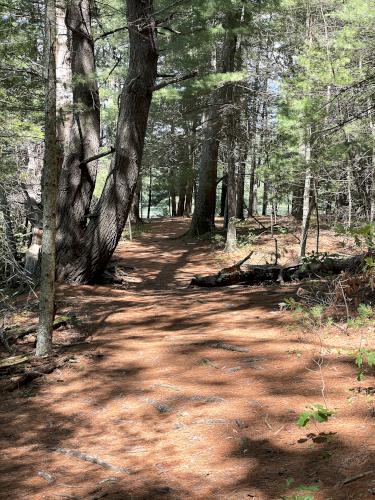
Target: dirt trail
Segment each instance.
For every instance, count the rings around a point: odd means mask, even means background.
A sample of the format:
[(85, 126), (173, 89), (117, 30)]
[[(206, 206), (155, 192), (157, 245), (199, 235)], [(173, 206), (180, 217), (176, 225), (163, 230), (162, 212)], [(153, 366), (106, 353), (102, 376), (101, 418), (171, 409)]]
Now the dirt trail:
[[(320, 499), (370, 498), (375, 478), (374, 473), (345, 486), (341, 484), (345, 478), (374, 469), (374, 419), (370, 412), (368, 398), (350, 393), (348, 389), (357, 385), (355, 365), (347, 356), (332, 355), (342, 340), (332, 338), (321, 374), (318, 368), (319, 348), (313, 335), (303, 338), (289, 316), (279, 311), (278, 303), (293, 289), (253, 288), (234, 287), (217, 291), (187, 288), (192, 275), (216, 271), (219, 267), (206, 244), (169, 238), (184, 233), (187, 221), (167, 220), (154, 222), (150, 230), (133, 242), (120, 244), (115, 261), (136, 267), (130, 274), (136, 282), (127, 289), (111, 286), (83, 287), (62, 287), (59, 291), (59, 307), (71, 309), (79, 316), (79, 332), (88, 336), (89, 344), (74, 346), (66, 350), (70, 363), (38, 383), (3, 399), (1, 417), (1, 455), (0, 498), (57, 499), (161, 499), (277, 499), (294, 491), (286, 488), (287, 478), (294, 478), (293, 486), (319, 484), (317, 493), (299, 492)], [(336, 409), (336, 416), (318, 428), (299, 429), (295, 424), (297, 416), (308, 404), (322, 402), (322, 373), (329, 406)], [(129, 470), (119, 471), (75, 457), (62, 450), (73, 450)]]

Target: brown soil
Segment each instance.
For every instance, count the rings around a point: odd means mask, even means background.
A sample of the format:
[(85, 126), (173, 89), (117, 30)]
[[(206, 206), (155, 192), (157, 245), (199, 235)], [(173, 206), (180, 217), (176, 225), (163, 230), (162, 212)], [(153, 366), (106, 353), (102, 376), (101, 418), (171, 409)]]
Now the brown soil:
[[(293, 287), (273, 288), (234, 287), (212, 290), (188, 288), (193, 274), (206, 274), (219, 269), (220, 263), (206, 243), (169, 238), (185, 232), (188, 222), (180, 220), (161, 220), (153, 223), (151, 229), (131, 243), (121, 243), (116, 254), (116, 262), (135, 267), (129, 274), (132, 282), (128, 286), (64, 287), (59, 288), (59, 312), (70, 311), (77, 314), (77, 322), (73, 329), (56, 333), (56, 341), (65, 344), (67, 339), (77, 345), (61, 345), (57, 349), (65, 358), (64, 366), (20, 390), (2, 395), (0, 498), (19, 499), (159, 499), (277, 499), (281, 497), (327, 499), (370, 499), (375, 489), (375, 449), (373, 396), (369, 387), (375, 384), (369, 375), (361, 384), (356, 381), (356, 368), (348, 351), (359, 344), (359, 338), (338, 333), (322, 338), (323, 348), (315, 333), (302, 334), (293, 316), (280, 310), (278, 304), (295, 291)], [(322, 383), (328, 404), (336, 413), (327, 423), (300, 429), (296, 424), (297, 415), (310, 404), (323, 402)], [(102, 464), (85, 461), (83, 453), (129, 472), (108, 469)], [(297, 490), (300, 485), (320, 485), (317, 492)], [(343, 485), (344, 480), (372, 470), (370, 474)], [(62, 449), (81, 453), (80, 458), (64, 453)], [(373, 340), (373, 331), (365, 333), (367, 341)], [(293, 478), (293, 484), (287, 488), (287, 478)], [(349, 391), (360, 386), (362, 391)]]

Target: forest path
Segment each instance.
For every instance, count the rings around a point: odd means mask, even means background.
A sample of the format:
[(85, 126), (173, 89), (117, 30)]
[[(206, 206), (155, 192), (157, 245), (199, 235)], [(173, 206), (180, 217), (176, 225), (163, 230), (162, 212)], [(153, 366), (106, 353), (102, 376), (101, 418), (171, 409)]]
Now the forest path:
[[(296, 485), (321, 483), (321, 491), (314, 493), (315, 499), (368, 498), (367, 480), (344, 487), (336, 485), (348, 475), (367, 471), (371, 422), (362, 399), (348, 403), (348, 389), (355, 384), (355, 366), (345, 358), (331, 358), (323, 370), (330, 406), (340, 409), (340, 420), (333, 420), (317, 429), (298, 429), (295, 417), (309, 404), (321, 401), (321, 375), (314, 360), (318, 359), (319, 348), (311, 335), (303, 338), (292, 318), (279, 310), (278, 304), (292, 289), (234, 287), (211, 290), (188, 288), (192, 275), (216, 271), (220, 267), (207, 243), (170, 239), (188, 229), (188, 220), (166, 220), (153, 221), (147, 231), (133, 241), (120, 244), (115, 256), (115, 262), (136, 267), (130, 274), (134, 282), (128, 289), (114, 286), (60, 287), (59, 305), (79, 315), (78, 333), (88, 338), (90, 343), (67, 348), (68, 364), (37, 384), (14, 394), (4, 401), (2, 415), (3, 464), (0, 479), (0, 498), (57, 499), (180, 499), (277, 499), (286, 492), (286, 479), (292, 476)], [(83, 454), (89, 455), (114, 466), (127, 468), (130, 474), (88, 462)], [(328, 433), (315, 442), (311, 439), (320, 431)], [(77, 458), (63, 450), (74, 450), (82, 455)]]

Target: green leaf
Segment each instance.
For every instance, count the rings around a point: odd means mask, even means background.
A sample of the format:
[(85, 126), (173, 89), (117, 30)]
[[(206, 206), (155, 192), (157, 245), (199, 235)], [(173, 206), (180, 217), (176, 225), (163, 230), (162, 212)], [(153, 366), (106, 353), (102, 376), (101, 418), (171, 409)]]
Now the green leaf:
[(289, 488), (294, 482), (294, 478), (292, 477), (288, 477), (286, 480), (286, 487)]
[(361, 382), (362, 380), (363, 382), (364, 377), (364, 373), (361, 371), (360, 371), (357, 376), (357, 380)]
[(360, 368), (361, 368), (363, 364), (363, 355), (361, 350), (360, 353), (359, 351), (356, 357), (356, 361), (355, 359), (356, 365)]
[(311, 413), (309, 412), (304, 412), (300, 414), (298, 419), (297, 421), (297, 425), (301, 427), (305, 427), (310, 420), (311, 418)]
[(297, 489), (301, 491), (319, 491), (320, 489), (320, 485), (299, 485)]
[(375, 351), (367, 351), (367, 362), (370, 367), (375, 366)]

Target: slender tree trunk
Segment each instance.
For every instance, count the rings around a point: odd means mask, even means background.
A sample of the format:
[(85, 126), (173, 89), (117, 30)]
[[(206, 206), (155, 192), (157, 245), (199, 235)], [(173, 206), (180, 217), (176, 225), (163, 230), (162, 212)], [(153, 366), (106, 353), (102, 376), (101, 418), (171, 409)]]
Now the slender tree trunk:
[(184, 211), (184, 216), (190, 217), (192, 213), (193, 205), (192, 207), (193, 202), (194, 182), (195, 158), (194, 154), (196, 141), (196, 125), (194, 122), (190, 130), (191, 134), (190, 139), (188, 145), (188, 159), (187, 157), (188, 167), (185, 204)]
[(352, 214), (353, 210), (352, 191), (352, 169), (350, 156), (347, 160), (347, 190), (348, 208), (348, 212), (347, 225), (349, 229), (352, 225)]
[(193, 179), (189, 179), (186, 191), (186, 195), (184, 211), (184, 216), (186, 217), (190, 217), (192, 212), (193, 189)]
[(55, 0), (46, 0), (45, 43), (45, 75), (46, 87), (45, 110), (45, 143), (44, 164), (42, 180), (43, 228), (41, 271), (40, 303), (39, 322), (36, 350), (36, 356), (41, 357), (50, 355), (52, 351), (52, 335), (55, 307), (54, 303), (55, 297), (56, 213), (57, 180), (58, 176), (56, 128), (56, 60), (55, 56), (56, 44), (56, 9)]
[(241, 152), (239, 161), (239, 165), (237, 181), (237, 192), (236, 213), (236, 218), (240, 220), (244, 220), (244, 196), (245, 182), (246, 164), (247, 150), (245, 147), (245, 150)]
[(171, 207), (172, 217), (176, 217), (177, 215), (177, 207), (176, 194), (177, 193), (173, 192), (170, 194), (171, 198)]
[(87, 163), (81, 162), (98, 154), (100, 138), (100, 105), (96, 74), (94, 43), (91, 31), (91, 21), (90, 0), (73, 0), (67, 4), (65, 23), (71, 38), (71, 63), (73, 83), (73, 120), (71, 126), (68, 147), (67, 145), (59, 183), (57, 222), (57, 261), (58, 277), (62, 278), (65, 273), (65, 267), (81, 255), (82, 240), (84, 236), (93, 192), (95, 185), (98, 164), (98, 160)]
[(263, 182), (264, 184), (263, 190), (262, 209), (262, 215), (265, 216), (267, 215), (268, 201), (269, 184), (268, 180), (265, 179)]
[[(185, 177), (182, 172), (180, 172), (179, 179), (179, 188), (178, 199), (177, 216), (182, 217), (184, 216), (185, 209), (186, 193), (186, 181)], [(183, 168), (180, 169), (183, 170)]]
[(148, 204), (147, 215), (147, 219), (150, 219), (151, 214), (152, 196), (152, 167), (150, 164), (149, 175), (149, 180), (148, 199)]
[(79, 254), (66, 265), (64, 271), (60, 276), (68, 281), (77, 283), (92, 282), (100, 276), (106, 267), (117, 245), (129, 214), (138, 179), (143, 152), (149, 111), (156, 79), (158, 54), (156, 46), (155, 23), (153, 16), (153, 0), (127, 0), (127, 14), (130, 47), (128, 75), (121, 94), (115, 146), (116, 151), (113, 157), (109, 173), (101, 197), (86, 229)]
[(255, 179), (253, 195), (253, 215), (258, 215), (258, 195), (259, 181), (256, 179)]
[(300, 257), (304, 257), (306, 253), (306, 247), (311, 215), (312, 209), (311, 197), (312, 181), (311, 166), (310, 164), (311, 160), (310, 131), (307, 131), (308, 136), (304, 150), (306, 166), (305, 177), (305, 181), (303, 199), (303, 212), (302, 223), (301, 236), (300, 253)]
[[(226, 114), (227, 135), (228, 175), (227, 208), (228, 212), (227, 219), (227, 229), (225, 251), (230, 252), (234, 251), (237, 246), (236, 221), (236, 194), (237, 190), (236, 169), (236, 135), (238, 119), (238, 110), (235, 109), (236, 103), (236, 98), (234, 86), (230, 83), (225, 86), (227, 107)], [(223, 51), (224, 67), (227, 72), (233, 72), (235, 68), (235, 62), (237, 47), (237, 36), (231, 31), (238, 20), (235, 15), (228, 14), (225, 25), (229, 30), (227, 33)]]
[(374, 123), (372, 110), (371, 108), (373, 104), (372, 100), (370, 98), (368, 108), (371, 109), (369, 112), (370, 129), (372, 138), (372, 142), (371, 165), (371, 170), (370, 191), (370, 222), (373, 222), (375, 218), (375, 123)]
[[(228, 183), (228, 175), (226, 172), (223, 176), (222, 181), (221, 197), (220, 206), (220, 216), (223, 217), (225, 216), (227, 199)], [(225, 221), (225, 226), (227, 226), (227, 224)]]
[(66, 0), (60, 0), (56, 7), (56, 82), (57, 132), (58, 154), (58, 161), (59, 173), (61, 171), (65, 155), (67, 154), (69, 146), (69, 138), (73, 120), (72, 107), (73, 101), (72, 86), (71, 45), (71, 35), (65, 21), (67, 12)]
[(137, 187), (135, 191), (132, 205), (131, 214), (131, 220), (136, 224), (138, 224), (142, 223), (142, 219), (140, 215), (140, 199), (142, 187), (142, 180), (140, 177), (139, 180), (137, 184)]
[(227, 235), (226, 239), (225, 252), (231, 253), (235, 250), (237, 245), (236, 224), (235, 218), (236, 212), (236, 187), (235, 164), (234, 148), (235, 146), (234, 140), (229, 140), (228, 149), (229, 149), (228, 154), (228, 180), (227, 203)]
[(9, 251), (15, 260), (17, 260), (17, 250), (16, 241), (14, 236), (13, 225), (9, 206), (5, 190), (4, 190), (3, 186), (0, 186), (0, 210), (3, 214), (4, 223), (6, 240)]
[(254, 215), (254, 197), (255, 179), (256, 163), (255, 148), (253, 148), (253, 154), (250, 169), (249, 177), (250, 181), (249, 186), (249, 192), (248, 211), (248, 215), (250, 218), (250, 216)]

